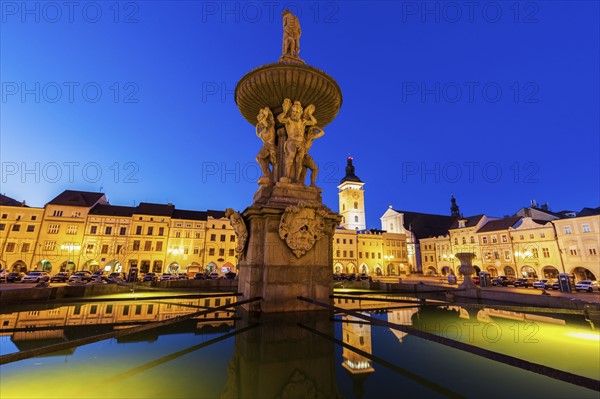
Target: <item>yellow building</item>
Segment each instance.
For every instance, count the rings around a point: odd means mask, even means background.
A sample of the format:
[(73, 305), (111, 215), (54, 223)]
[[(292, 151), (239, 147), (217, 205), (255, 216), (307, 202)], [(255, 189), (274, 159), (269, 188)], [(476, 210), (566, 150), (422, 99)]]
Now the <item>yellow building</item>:
[[(449, 230), (451, 249), (451, 254), (464, 253), (472, 253), (476, 256), (473, 259), (473, 265), (478, 273), (481, 269), (481, 251), (479, 243), (476, 236), (477, 231), (482, 227), (490, 220), (495, 220), (484, 215), (476, 215), (469, 217), (462, 217), (455, 221)], [(456, 261), (456, 271), (460, 265), (460, 263)]]
[[(558, 274), (565, 272), (561, 254), (556, 239), (554, 229), (554, 225), (549, 221), (534, 219), (530, 217), (525, 217), (517, 224), (509, 229), (509, 239), (512, 244), (512, 253), (516, 270), (516, 277), (543, 278), (556, 279)], [(511, 275), (505, 271), (505, 275)]]
[(555, 227), (557, 241), (564, 263), (565, 271), (575, 275), (575, 281), (587, 279), (596, 280), (600, 278), (600, 208), (584, 208), (576, 217), (554, 220), (552, 222)]
[(449, 234), (426, 238), (419, 239), (421, 252), (423, 274), (434, 276), (451, 273), (456, 274), (458, 262), (451, 250), (450, 239)]
[(29, 265), (33, 264), (36, 251), (38, 251), (37, 243), (44, 212), (43, 208), (28, 207), (24, 202), (20, 202), (4, 195), (0, 195), (0, 269), (6, 268), (11, 271), (26, 271)]
[(515, 251), (509, 230), (510, 229), (520, 224), (522, 218), (518, 216), (493, 220), (488, 220), (476, 233), (476, 240), (479, 250), (478, 256), (480, 268), (477, 272), (482, 271), (489, 272), (491, 277), (496, 277), (500, 275), (504, 275), (514, 277), (519, 277), (515, 271), (519, 267), (513, 255)]
[(29, 269), (41, 269), (56, 272), (60, 270), (74, 271), (83, 269), (82, 263), (87, 263), (95, 254), (96, 248), (84, 246), (84, 238), (86, 231), (87, 218), (90, 211), (96, 204), (109, 204), (103, 193), (66, 190), (45, 205), (44, 214), (38, 241), (41, 250), (36, 253), (32, 265), (28, 265)]

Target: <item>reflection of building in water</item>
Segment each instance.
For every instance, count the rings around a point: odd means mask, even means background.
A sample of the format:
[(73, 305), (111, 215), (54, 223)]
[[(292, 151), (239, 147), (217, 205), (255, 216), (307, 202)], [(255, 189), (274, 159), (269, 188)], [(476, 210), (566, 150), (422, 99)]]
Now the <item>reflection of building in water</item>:
[[(0, 328), (0, 336), (10, 336), (14, 344), (21, 350), (31, 349), (79, 338), (65, 335), (65, 329), (76, 335), (72, 327), (80, 327), (93, 326), (94, 330), (90, 333), (89, 328), (84, 335), (92, 335), (118, 329), (131, 327), (136, 325), (170, 319), (213, 307), (217, 307), (237, 302), (235, 295), (226, 297), (196, 298), (183, 300), (145, 301), (133, 300), (129, 301), (84, 303), (75, 305), (62, 306), (57, 308), (33, 310), (2, 314), (2, 322)], [(232, 328), (234, 324), (232, 319), (234, 312), (234, 308), (230, 310), (211, 313), (194, 318), (197, 322), (197, 329), (208, 327), (218, 328), (225, 326)]]
[[(400, 325), (412, 326), (412, 316), (417, 313), (418, 313), (419, 309), (418, 307), (413, 307), (409, 308), (397, 309), (389, 310), (387, 314), (388, 322)], [(391, 329), (391, 331), (398, 339), (401, 344), (404, 337), (408, 334), (406, 333), (395, 329)]]
[(567, 324), (565, 320), (547, 316), (503, 310), (496, 309), (484, 308), (477, 313), (477, 320), (483, 322), (493, 322), (492, 318), (498, 318), (505, 319), (528, 322), (541, 322), (550, 324), (563, 325)]

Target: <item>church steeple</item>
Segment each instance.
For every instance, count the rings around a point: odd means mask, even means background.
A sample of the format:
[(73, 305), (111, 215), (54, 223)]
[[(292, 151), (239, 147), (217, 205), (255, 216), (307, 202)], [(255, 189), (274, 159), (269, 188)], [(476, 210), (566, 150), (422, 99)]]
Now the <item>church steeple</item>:
[(346, 175), (341, 179), (340, 184), (341, 184), (348, 181), (349, 182), (355, 182), (362, 183), (362, 182), (358, 176), (356, 176), (355, 172), (355, 168), (353, 164), (353, 158), (350, 156), (348, 156), (347, 161), (347, 165), (345, 169), (346, 173)]
[(456, 202), (456, 200), (453, 195), (452, 193), (451, 195), (451, 216), (458, 217), (460, 217), (460, 214), (459, 207)]
[(347, 229), (356, 230), (366, 230), (365, 200), (363, 187), (364, 183), (356, 175), (352, 157), (349, 156), (347, 160), (346, 175), (341, 180), (338, 186), (339, 212), (342, 217), (341, 226)]

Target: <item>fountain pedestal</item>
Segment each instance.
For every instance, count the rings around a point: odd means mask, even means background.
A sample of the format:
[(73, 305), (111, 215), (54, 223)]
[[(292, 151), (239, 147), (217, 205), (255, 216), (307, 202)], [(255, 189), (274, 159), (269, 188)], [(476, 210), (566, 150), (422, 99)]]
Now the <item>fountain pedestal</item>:
[(479, 287), (471, 280), (471, 275), (475, 273), (475, 269), (472, 265), (472, 259), (476, 256), (472, 253), (457, 253), (454, 257), (458, 258), (461, 264), (458, 270), (463, 276), (463, 282), (459, 286), (459, 288), (470, 290), (479, 290)]

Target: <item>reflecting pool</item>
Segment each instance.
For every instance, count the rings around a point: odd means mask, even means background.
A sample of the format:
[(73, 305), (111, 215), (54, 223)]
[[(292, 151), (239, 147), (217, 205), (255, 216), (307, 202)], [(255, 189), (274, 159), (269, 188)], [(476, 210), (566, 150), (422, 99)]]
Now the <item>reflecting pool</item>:
[[(0, 352), (2, 356), (0, 398), (306, 398), (459, 397), (599, 398), (598, 391), (500, 362), (419, 336), (418, 330), (475, 348), (501, 354), (585, 378), (589, 381), (600, 380), (600, 336), (597, 322), (583, 314), (540, 309), (524, 311), (514, 306), (444, 303), (407, 296), (384, 296), (364, 298), (340, 297), (333, 302), (339, 310), (306, 314), (253, 316), (234, 306), (236, 296), (216, 296), (155, 299), (149, 300), (91, 301), (83, 303), (23, 306), (1, 309)], [(79, 346), (69, 347), (69, 342), (82, 342)], [(20, 361), (10, 356), (24, 356)]]

